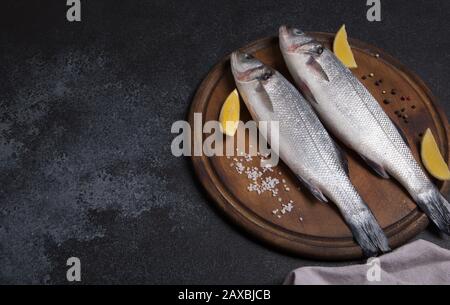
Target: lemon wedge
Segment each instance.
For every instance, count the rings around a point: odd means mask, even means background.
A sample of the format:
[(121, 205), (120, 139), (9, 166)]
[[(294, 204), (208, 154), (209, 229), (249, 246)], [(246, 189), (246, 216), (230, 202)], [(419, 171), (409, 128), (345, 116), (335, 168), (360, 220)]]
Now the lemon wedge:
[(358, 67), (354, 58), (354, 56), (350, 46), (348, 42), (348, 39), (346, 30), (345, 25), (342, 25), (335, 37), (333, 45), (333, 50), (335, 54), (346, 67), (351, 68), (356, 68)]
[(421, 144), (421, 156), (423, 163), (425, 167), (432, 176), (440, 180), (450, 180), (450, 171), (444, 159), (439, 150), (438, 146), (434, 137), (430, 129), (428, 128), (425, 133), (422, 139)]
[(229, 95), (222, 106), (219, 117), (221, 132), (229, 136), (234, 136), (237, 129), (240, 117), (240, 104), (239, 95), (237, 89), (234, 89)]

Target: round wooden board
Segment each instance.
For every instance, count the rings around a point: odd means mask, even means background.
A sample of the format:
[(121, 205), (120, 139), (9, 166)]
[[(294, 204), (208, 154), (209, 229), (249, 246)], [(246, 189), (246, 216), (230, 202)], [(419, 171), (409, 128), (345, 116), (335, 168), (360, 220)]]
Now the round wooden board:
[[(245, 174), (239, 174), (231, 164), (234, 160), (223, 156), (208, 157), (204, 156), (192, 157), (195, 170), (201, 182), (218, 207), (236, 223), (249, 232), (269, 244), (296, 254), (313, 259), (334, 260), (356, 259), (362, 257), (362, 253), (357, 244), (353, 241), (351, 233), (333, 204), (323, 204), (314, 199), (300, 184), (285, 165), (281, 161), (270, 175), (287, 181), (279, 185), (279, 197), (267, 192), (259, 195), (246, 189), (250, 182)], [(416, 159), (420, 161), (419, 151), (421, 134), (430, 126), (447, 161), (449, 158), (449, 144), (447, 120), (444, 113), (436, 104), (435, 99), (425, 84), (414, 74), (396, 60), (381, 50), (362, 42), (351, 39), (350, 43), (359, 67), (352, 71), (371, 92), (394, 122), (404, 131)], [(389, 238), (390, 246), (395, 248), (405, 243), (428, 225), (428, 218), (417, 209), (413, 201), (401, 186), (393, 179), (381, 179), (372, 172), (355, 153), (345, 149), (349, 162), (350, 178), (372, 211)], [(199, 87), (191, 106), (189, 114), (189, 121), (194, 131), (194, 113), (201, 113), (203, 121), (218, 120), (220, 109), (225, 99), (235, 86), (227, 56), (214, 67)], [(276, 36), (256, 41), (241, 49), (273, 67), (292, 81), (280, 53)], [(279, 218), (271, 212), (282, 207), (278, 197), (285, 203), (292, 199), (295, 209)], [(309, 33), (330, 49), (334, 35), (325, 33)], [(243, 103), (241, 103), (241, 118), (244, 122), (251, 119)], [(244, 166), (259, 166), (259, 159), (254, 157), (252, 161), (244, 162)], [(408, 115), (408, 122), (396, 115), (395, 111), (405, 109), (403, 113)], [(209, 134), (194, 134), (192, 143), (201, 136), (203, 141)], [(444, 193), (449, 184), (435, 181)], [(387, 98), (391, 100), (389, 105), (382, 102)], [(235, 140), (229, 137), (224, 137), (225, 141)], [(377, 85), (375, 81), (382, 79), (382, 83)], [(366, 81), (361, 79), (363, 75), (367, 75)], [(397, 90), (395, 95), (391, 94), (392, 89)], [(285, 191), (284, 183), (291, 191)], [(411, 99), (402, 100), (402, 95)], [(374, 77), (369, 77), (369, 73), (374, 73)]]

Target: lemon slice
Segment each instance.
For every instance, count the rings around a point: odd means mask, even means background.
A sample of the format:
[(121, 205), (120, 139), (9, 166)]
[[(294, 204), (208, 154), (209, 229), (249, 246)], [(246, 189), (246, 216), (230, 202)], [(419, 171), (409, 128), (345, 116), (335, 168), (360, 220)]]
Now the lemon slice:
[(333, 50), (335, 54), (346, 67), (351, 68), (356, 68), (358, 67), (354, 58), (354, 56), (350, 46), (348, 42), (348, 39), (346, 30), (345, 25), (342, 25), (335, 37), (333, 45)]
[(221, 132), (229, 136), (234, 136), (237, 129), (240, 117), (240, 106), (239, 95), (237, 89), (234, 89), (229, 95), (222, 106), (219, 117)]
[(438, 146), (432, 133), (428, 127), (422, 139), (421, 144), (421, 157), (425, 167), (432, 176), (440, 180), (450, 180), (450, 171), (439, 150)]

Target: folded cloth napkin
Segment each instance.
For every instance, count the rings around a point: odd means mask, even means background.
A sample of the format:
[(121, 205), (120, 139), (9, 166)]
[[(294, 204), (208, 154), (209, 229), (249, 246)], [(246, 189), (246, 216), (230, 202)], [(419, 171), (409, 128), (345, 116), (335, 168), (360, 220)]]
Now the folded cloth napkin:
[(377, 258), (369, 258), (366, 264), (354, 265), (342, 267), (302, 267), (291, 272), (287, 277), (284, 284), (303, 285), (312, 285), (341, 284), (345, 285), (358, 284), (380, 284), (384, 285), (407, 284), (450, 284), (450, 251), (424, 240), (417, 240), (409, 244), (403, 246), (390, 253), (381, 256)]

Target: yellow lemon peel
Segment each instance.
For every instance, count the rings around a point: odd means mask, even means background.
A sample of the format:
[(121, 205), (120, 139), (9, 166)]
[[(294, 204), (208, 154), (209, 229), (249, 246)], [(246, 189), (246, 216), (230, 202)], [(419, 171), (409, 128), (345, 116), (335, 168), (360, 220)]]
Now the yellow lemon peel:
[(219, 117), (221, 132), (226, 135), (230, 136), (234, 136), (237, 129), (240, 117), (240, 104), (239, 95), (237, 89), (234, 89), (228, 96), (222, 106)]
[(356, 68), (358, 67), (356, 62), (352, 51), (350, 46), (348, 42), (348, 38), (345, 26), (345, 24), (340, 28), (335, 37), (333, 44), (333, 50), (335, 54), (346, 67), (351, 68)]
[(421, 144), (421, 156), (423, 163), (425, 167), (432, 176), (440, 180), (450, 180), (450, 171), (439, 149), (435, 139), (430, 129), (428, 128), (425, 133), (422, 139)]

